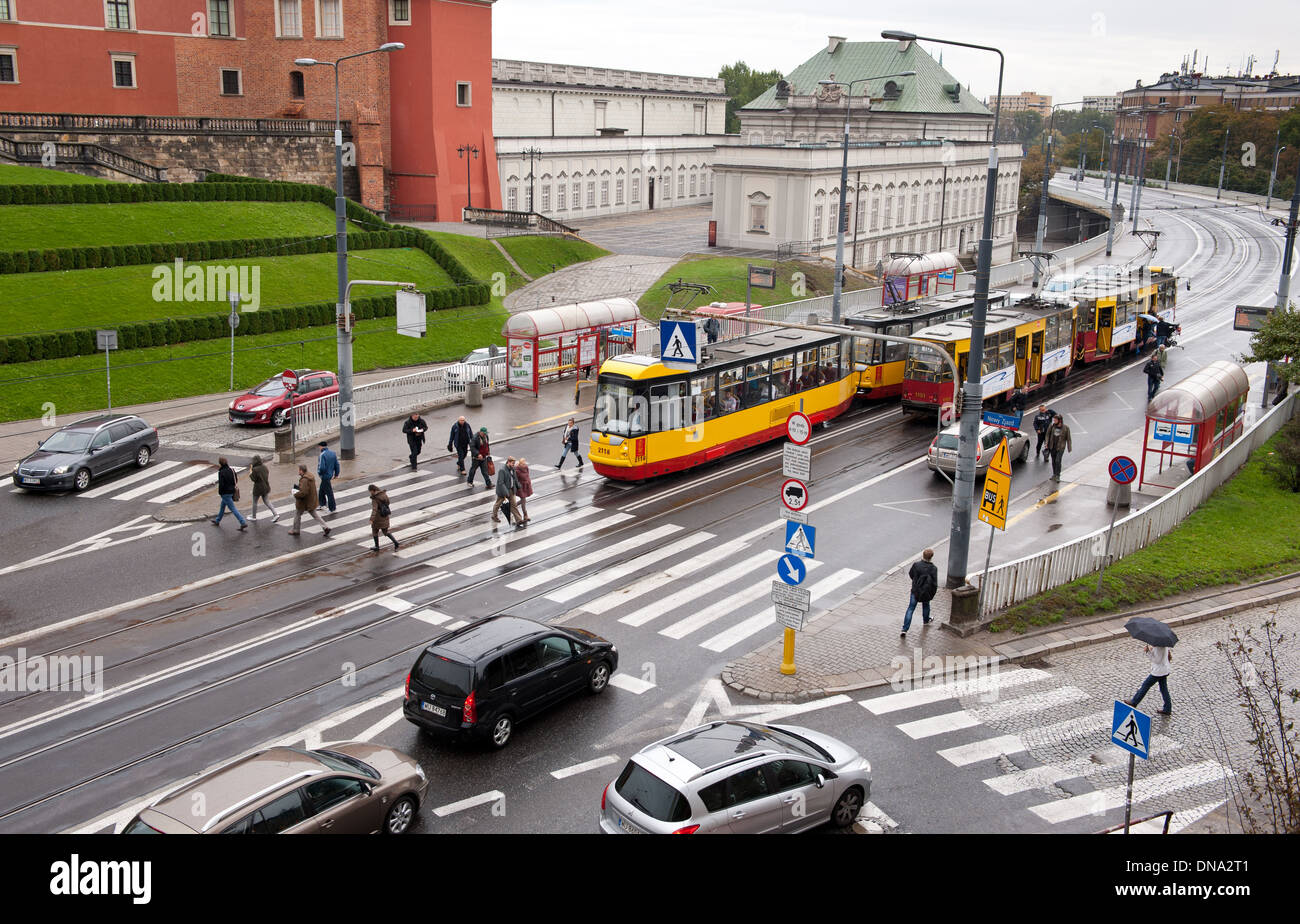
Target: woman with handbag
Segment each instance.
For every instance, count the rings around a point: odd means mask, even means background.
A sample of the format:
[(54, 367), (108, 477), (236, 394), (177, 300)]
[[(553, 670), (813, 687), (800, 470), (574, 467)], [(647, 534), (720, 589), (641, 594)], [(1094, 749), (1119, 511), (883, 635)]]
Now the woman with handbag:
[(379, 551), (378, 538), (381, 532), (392, 541), (395, 552), (399, 547), (399, 541), (390, 533), (390, 520), (391, 510), (387, 493), (376, 485), (372, 484), (368, 486), (371, 503), (371, 509), (370, 524), (372, 528), (373, 550)]
[(517, 484), (517, 495), (522, 521), (525, 524), (530, 521), (526, 508), (526, 501), (533, 493), (530, 472), (525, 458), (521, 457), (515, 464), (514, 471)]
[(470, 445), (472, 458), (466, 483), (472, 486), (476, 471), (481, 469), (486, 487), (491, 488), (492, 484), (490, 476), (495, 473), (495, 467), (490, 454), (490, 445), (487, 427), (480, 427), (479, 431), (473, 437)]

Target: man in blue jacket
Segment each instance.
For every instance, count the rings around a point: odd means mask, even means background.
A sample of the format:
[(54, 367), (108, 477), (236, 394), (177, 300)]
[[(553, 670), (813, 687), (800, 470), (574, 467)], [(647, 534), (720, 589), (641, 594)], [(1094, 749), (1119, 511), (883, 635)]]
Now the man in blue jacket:
[(332, 484), (332, 479), (342, 473), (337, 455), (328, 448), (327, 442), (321, 440), (318, 467), (319, 486), (318, 491), (318, 503), (322, 506), (327, 506), (331, 514), (336, 511), (336, 504)]

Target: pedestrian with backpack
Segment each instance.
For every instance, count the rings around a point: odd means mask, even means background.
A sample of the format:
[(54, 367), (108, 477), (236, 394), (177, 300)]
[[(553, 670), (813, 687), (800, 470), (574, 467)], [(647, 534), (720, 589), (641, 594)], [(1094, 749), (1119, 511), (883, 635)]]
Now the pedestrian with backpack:
[(932, 560), (934, 553), (932, 549), (925, 549), (921, 560), (913, 563), (909, 570), (908, 575), (911, 581), (911, 593), (902, 628), (901, 637), (906, 637), (917, 603), (922, 605), (923, 625), (927, 625), (932, 621), (930, 613), (930, 603), (936, 594), (938, 587), (938, 571)]
[(378, 538), (381, 532), (391, 540), (395, 551), (399, 548), (399, 541), (390, 533), (390, 519), (391, 511), (388, 494), (376, 485), (370, 484), (368, 489), (372, 506), (370, 520), (372, 530), (373, 546), (374, 551), (379, 551)]
[(1152, 355), (1143, 367), (1143, 372), (1148, 376), (1148, 403), (1152, 400), (1159, 389), (1164, 373), (1164, 368), (1157, 355)]
[(480, 427), (479, 431), (473, 437), (470, 444), (471, 462), (466, 483), (472, 486), (476, 472), (481, 470), (486, 487), (492, 487), (490, 474), (495, 467), (490, 454), (490, 445), (487, 427)]
[(569, 452), (573, 452), (577, 459), (580, 470), (584, 465), (584, 461), (578, 450), (579, 430), (574, 418), (569, 418), (562, 435), (562, 443), (563, 449), (561, 458), (555, 467), (560, 470)]

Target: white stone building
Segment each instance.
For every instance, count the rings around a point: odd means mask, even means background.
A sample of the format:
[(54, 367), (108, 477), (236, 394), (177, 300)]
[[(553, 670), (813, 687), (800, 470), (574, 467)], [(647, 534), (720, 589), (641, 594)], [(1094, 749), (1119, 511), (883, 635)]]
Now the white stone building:
[(493, 125), (504, 209), (526, 211), (530, 209), (569, 224), (588, 217), (710, 202), (713, 192), (712, 160), (715, 146), (736, 141), (725, 135), (725, 93), (722, 79), (493, 59)]
[[(839, 214), (843, 129), (848, 96), (843, 85), (853, 81), (848, 156), (846, 262), (870, 270), (889, 253), (949, 250), (966, 257), (974, 253), (981, 230), (992, 114), (915, 43), (883, 42), (850, 43), (833, 36), (825, 49), (794, 70), (789, 77), (740, 110), (742, 145), (717, 148), (711, 168), (716, 175), (713, 216), (718, 223), (718, 246), (776, 251), (789, 244), (800, 250), (833, 251)], [(1018, 144), (998, 146), (999, 166), (994, 217), (994, 263), (1013, 259), (1021, 154)], [(915, 70), (914, 76), (870, 79)]]

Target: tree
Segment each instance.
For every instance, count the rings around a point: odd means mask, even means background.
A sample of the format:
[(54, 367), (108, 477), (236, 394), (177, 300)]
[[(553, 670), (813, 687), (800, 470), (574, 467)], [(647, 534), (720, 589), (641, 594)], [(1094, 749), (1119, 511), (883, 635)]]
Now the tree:
[(718, 76), (724, 81), (725, 91), (729, 98), (726, 107), (726, 133), (738, 133), (740, 129), (740, 121), (735, 111), (752, 101), (770, 87), (783, 78), (782, 72), (775, 70), (763, 72), (751, 70), (745, 62), (739, 61), (733, 65), (721, 67)]
[(1248, 363), (1265, 361), (1275, 363), (1275, 371), (1281, 379), (1293, 383), (1300, 381), (1300, 362), (1283, 360), (1300, 358), (1300, 313), (1293, 310), (1279, 310), (1270, 314), (1251, 338), (1251, 353), (1240, 358), (1242, 363)]

